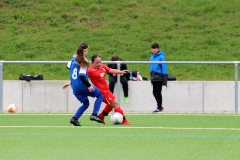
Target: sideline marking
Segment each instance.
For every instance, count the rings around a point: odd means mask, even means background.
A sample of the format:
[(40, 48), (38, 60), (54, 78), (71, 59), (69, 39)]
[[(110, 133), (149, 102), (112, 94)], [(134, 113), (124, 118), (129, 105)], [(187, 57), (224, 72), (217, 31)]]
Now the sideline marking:
[(227, 130), (240, 131), (240, 128), (188, 128), (172, 127), (120, 127), (122, 126), (114, 127), (105, 127), (89, 126), (82, 126), (78, 127), (72, 126), (0, 126), (0, 128), (76, 128), (93, 129), (114, 129), (112, 128), (117, 129), (158, 129), (175, 130)]
[[(155, 115), (169, 116), (167, 115), (174, 116), (182, 115), (189, 116), (240, 116), (240, 114), (229, 114), (213, 113), (127, 113), (126, 111), (125, 115), (139, 115), (143, 116), (148, 115)], [(19, 116), (21, 115), (26, 116), (30, 115), (29, 116), (60, 116), (71, 116), (75, 114), (76, 113), (2, 113), (4, 114), (0, 114), (0, 116)], [(91, 113), (85, 113), (81, 116), (87, 116), (91, 115)], [(111, 114), (110, 112), (109, 114)]]

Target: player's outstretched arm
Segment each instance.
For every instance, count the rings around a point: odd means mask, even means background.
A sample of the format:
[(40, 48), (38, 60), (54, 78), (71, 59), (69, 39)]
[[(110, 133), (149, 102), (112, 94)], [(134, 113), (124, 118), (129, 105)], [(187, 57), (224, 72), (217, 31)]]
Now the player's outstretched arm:
[(122, 71), (115, 69), (111, 69), (110, 68), (109, 73), (116, 74), (124, 74), (128, 72), (128, 70), (122, 70)]
[(70, 83), (72, 82), (70, 82), (66, 83), (63, 87), (63, 89), (64, 89), (72, 84)]

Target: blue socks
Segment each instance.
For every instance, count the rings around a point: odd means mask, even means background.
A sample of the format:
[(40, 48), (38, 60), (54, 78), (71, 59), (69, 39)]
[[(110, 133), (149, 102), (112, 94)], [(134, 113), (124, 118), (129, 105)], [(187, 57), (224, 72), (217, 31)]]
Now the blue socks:
[(93, 115), (97, 115), (101, 106), (102, 101), (103, 99), (103, 95), (100, 93), (97, 97), (96, 102), (95, 100), (93, 111)]
[(89, 106), (89, 100), (85, 101), (81, 107), (79, 107), (74, 116), (76, 119), (79, 119), (80, 117)]

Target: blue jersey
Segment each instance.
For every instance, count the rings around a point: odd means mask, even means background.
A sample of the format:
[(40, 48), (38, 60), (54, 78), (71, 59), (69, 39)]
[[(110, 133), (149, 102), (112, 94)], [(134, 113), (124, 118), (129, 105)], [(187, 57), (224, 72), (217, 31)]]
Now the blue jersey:
[(87, 66), (83, 68), (84, 67), (80, 67), (80, 66), (76, 60), (76, 57), (75, 58), (74, 56), (70, 62), (69, 64), (68, 62), (68, 67), (70, 67), (70, 77), (71, 85), (73, 92), (73, 94), (80, 94), (89, 93), (88, 88), (82, 81), (79, 76), (85, 76), (85, 77), (88, 82), (88, 76), (87, 71), (88, 67)]

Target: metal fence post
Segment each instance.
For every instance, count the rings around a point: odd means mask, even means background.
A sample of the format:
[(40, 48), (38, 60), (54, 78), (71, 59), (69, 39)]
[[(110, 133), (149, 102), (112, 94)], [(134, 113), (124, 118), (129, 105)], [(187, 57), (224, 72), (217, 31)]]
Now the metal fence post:
[(238, 114), (238, 63), (240, 62), (234, 62), (235, 64), (235, 77), (234, 75), (235, 79), (235, 114)]
[[(120, 103), (121, 98), (120, 93), (120, 74), (117, 74), (117, 100), (120, 106), (121, 101)], [(117, 69), (120, 70), (120, 65), (121, 67), (120, 63), (117, 63)]]
[(3, 113), (3, 61), (0, 61), (0, 113)]

